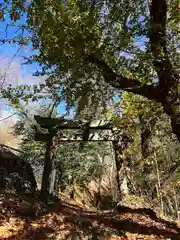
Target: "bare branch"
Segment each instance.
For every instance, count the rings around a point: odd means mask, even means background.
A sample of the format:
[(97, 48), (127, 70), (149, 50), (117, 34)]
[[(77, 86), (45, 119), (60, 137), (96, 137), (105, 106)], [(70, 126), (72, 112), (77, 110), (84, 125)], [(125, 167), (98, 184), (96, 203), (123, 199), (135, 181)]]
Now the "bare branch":
[(11, 114), (8, 116), (1, 118), (0, 121), (3, 121), (11, 117), (17, 113), (12, 113), (14, 114)]
[(16, 57), (21, 48), (22, 47), (19, 47), (16, 52), (11, 59), (4, 73), (1, 77), (0, 80), (2, 81), (0, 85), (0, 89), (2, 89), (6, 79), (6, 77), (8, 73), (8, 71), (13, 61)]
[(51, 111), (50, 111), (49, 116), (50, 118), (54, 110), (58, 103), (58, 101), (56, 99), (55, 101), (52, 105)]

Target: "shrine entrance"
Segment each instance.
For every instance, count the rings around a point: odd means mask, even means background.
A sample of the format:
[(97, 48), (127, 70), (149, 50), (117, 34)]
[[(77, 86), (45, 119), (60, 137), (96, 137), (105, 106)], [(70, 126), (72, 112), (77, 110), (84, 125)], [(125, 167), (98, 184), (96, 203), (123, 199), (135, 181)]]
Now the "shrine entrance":
[[(57, 197), (59, 196), (59, 192), (57, 189), (58, 175), (58, 168), (53, 168), (53, 163), (52, 152), (54, 144), (55, 138), (58, 143), (67, 142), (80, 142), (80, 149), (82, 149), (84, 142), (91, 141), (111, 141), (113, 146), (115, 156), (116, 170), (116, 178), (118, 189), (120, 192), (121, 182), (119, 175), (120, 170), (124, 167), (125, 161), (123, 154), (124, 149), (128, 147), (129, 143), (132, 142), (124, 132), (122, 128), (115, 128), (113, 121), (103, 120), (88, 121), (74, 120), (69, 120), (62, 118), (58, 119), (45, 117), (41, 117), (37, 115), (34, 117), (37, 124), (35, 128), (36, 130), (35, 137), (35, 141), (45, 142), (46, 149), (45, 154), (44, 168), (42, 180), (40, 199), (43, 201), (50, 195)], [(74, 132), (69, 136), (67, 138), (67, 134), (63, 132), (65, 130), (71, 130)]]

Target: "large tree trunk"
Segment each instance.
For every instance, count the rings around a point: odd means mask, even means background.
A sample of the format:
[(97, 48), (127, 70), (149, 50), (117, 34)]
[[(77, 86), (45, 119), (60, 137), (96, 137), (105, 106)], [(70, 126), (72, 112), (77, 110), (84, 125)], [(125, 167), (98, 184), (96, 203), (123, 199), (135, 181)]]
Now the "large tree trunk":
[(168, 101), (165, 101), (163, 104), (164, 111), (167, 113), (170, 118), (171, 122), (172, 132), (176, 135), (179, 142), (180, 142), (180, 119), (179, 106), (176, 106), (176, 102), (180, 101), (178, 100), (180, 99), (176, 99), (176, 101), (173, 105), (173, 103), (169, 103)]
[(104, 78), (106, 82), (116, 89), (131, 92), (145, 97), (148, 99), (154, 100), (162, 105), (166, 114), (170, 117), (171, 121), (172, 131), (177, 137), (180, 143), (180, 129), (179, 125), (180, 121), (179, 105), (180, 101), (180, 96), (178, 88), (179, 84), (179, 74), (174, 68), (169, 57), (167, 43), (167, 38), (166, 34), (167, 30), (167, 14), (168, 9), (167, 5), (168, 1), (166, 0), (152, 0), (150, 3), (150, 15), (149, 34), (149, 38), (150, 48), (153, 58), (153, 63), (154, 69), (157, 73), (158, 80), (159, 80), (158, 84), (154, 84), (150, 85), (146, 84), (141, 84), (138, 80), (126, 77), (117, 73), (110, 67), (103, 58), (101, 53), (91, 54), (86, 60), (98, 66), (101, 71)]
[(161, 102), (165, 112), (167, 113), (171, 120), (171, 124), (173, 132), (177, 137), (180, 142), (180, 137), (179, 118), (180, 120), (179, 106), (180, 96), (178, 88), (179, 84), (179, 76), (172, 64), (170, 60), (168, 52), (166, 31), (167, 23), (167, 10), (168, 12), (167, 0), (152, 0), (150, 8), (150, 26), (149, 35), (151, 51), (153, 56), (153, 64), (158, 76), (159, 80), (158, 92), (158, 96), (156, 96), (155, 100)]

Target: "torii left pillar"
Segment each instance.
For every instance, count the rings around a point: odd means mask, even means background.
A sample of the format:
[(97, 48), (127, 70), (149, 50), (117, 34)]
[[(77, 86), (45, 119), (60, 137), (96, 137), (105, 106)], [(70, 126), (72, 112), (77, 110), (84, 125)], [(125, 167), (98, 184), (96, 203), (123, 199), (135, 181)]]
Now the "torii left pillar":
[(46, 202), (51, 193), (52, 194), (53, 194), (50, 190), (51, 183), (52, 179), (52, 172), (53, 160), (51, 156), (52, 152), (53, 144), (53, 139), (56, 134), (56, 131), (52, 130), (53, 129), (48, 129), (49, 133), (49, 136), (46, 142), (46, 149), (44, 163), (44, 168), (42, 180), (40, 196), (40, 200), (44, 202)]

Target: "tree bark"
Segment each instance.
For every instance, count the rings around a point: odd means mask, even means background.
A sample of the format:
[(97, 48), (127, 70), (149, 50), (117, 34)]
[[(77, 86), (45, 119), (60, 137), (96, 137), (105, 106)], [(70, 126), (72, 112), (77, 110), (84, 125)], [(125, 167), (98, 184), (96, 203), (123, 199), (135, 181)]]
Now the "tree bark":
[(180, 120), (180, 114), (178, 110), (179, 106), (180, 96), (178, 90), (179, 80), (179, 76), (173, 67), (168, 55), (166, 37), (167, 12), (167, 0), (153, 0), (150, 9), (150, 27), (149, 36), (151, 49), (154, 59), (153, 64), (158, 76), (159, 80), (159, 94), (161, 97), (160, 101), (164, 109), (165, 113), (167, 113), (171, 120), (171, 124), (173, 132), (177, 137), (180, 142), (180, 130), (179, 126)]

